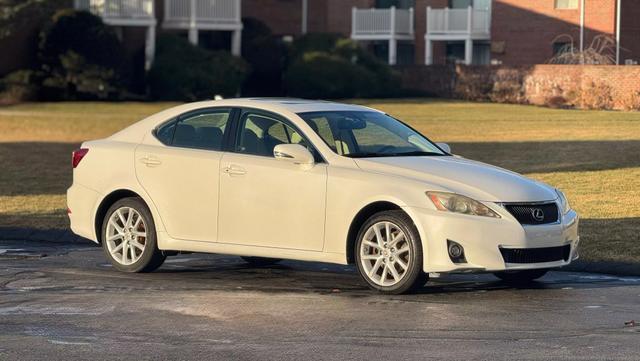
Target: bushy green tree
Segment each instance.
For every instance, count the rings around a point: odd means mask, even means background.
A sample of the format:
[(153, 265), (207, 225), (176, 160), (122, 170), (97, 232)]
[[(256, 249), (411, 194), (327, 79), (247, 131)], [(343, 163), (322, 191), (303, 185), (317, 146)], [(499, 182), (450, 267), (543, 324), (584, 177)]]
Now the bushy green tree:
[(216, 95), (230, 97), (237, 94), (243, 81), (246, 77), (249, 68), (245, 61), (224, 51), (213, 52), (192, 45), (185, 39), (172, 35), (164, 35), (158, 38), (156, 56), (154, 63), (148, 75), (148, 83), (152, 97), (161, 100), (176, 100), (191, 101), (211, 99)]
[(399, 76), (390, 66), (359, 46), (356, 42), (348, 39), (342, 39), (333, 34), (310, 34), (300, 38), (295, 41), (291, 50), (292, 61), (283, 77), (288, 95), (309, 98), (383, 97), (395, 96), (401, 92)]
[(39, 57), (44, 78), (43, 83), (43, 94), (46, 98), (55, 99), (98, 99), (117, 98), (123, 93), (127, 82), (127, 63), (124, 49), (113, 29), (105, 25), (100, 18), (87, 12), (68, 9), (57, 12), (54, 16), (50, 24), (44, 28), (40, 35), (39, 52)]
[(278, 96), (283, 95), (282, 82), (282, 77), (287, 63), (288, 49), (286, 45), (280, 37), (274, 36), (266, 24), (254, 18), (243, 18), (242, 45), (242, 56), (250, 65), (251, 71), (244, 83), (242, 93), (246, 96)]
[(0, 39), (11, 36), (28, 24), (40, 23), (44, 21), (49, 17), (57, 10), (69, 6), (69, 0), (0, 0)]

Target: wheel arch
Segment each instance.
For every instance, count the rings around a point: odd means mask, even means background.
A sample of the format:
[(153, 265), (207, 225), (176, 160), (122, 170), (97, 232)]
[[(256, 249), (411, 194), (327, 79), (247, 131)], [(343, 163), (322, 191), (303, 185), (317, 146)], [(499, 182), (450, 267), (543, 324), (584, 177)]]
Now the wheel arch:
[[(393, 202), (385, 200), (381, 200), (370, 203), (365, 206), (356, 214), (352, 220), (347, 234), (346, 249), (347, 263), (352, 265), (355, 261), (355, 253), (354, 251), (356, 239), (359, 231), (363, 224), (373, 215), (381, 211), (398, 210), (405, 212), (401, 206)], [(413, 219), (408, 213), (409, 218)]]
[(113, 191), (104, 197), (100, 203), (96, 210), (94, 221), (94, 228), (98, 244), (102, 244), (102, 229), (104, 218), (109, 208), (116, 202), (121, 199), (134, 197), (141, 199), (144, 204), (150, 209), (149, 205), (147, 203), (141, 195), (134, 191), (129, 189), (118, 189)]

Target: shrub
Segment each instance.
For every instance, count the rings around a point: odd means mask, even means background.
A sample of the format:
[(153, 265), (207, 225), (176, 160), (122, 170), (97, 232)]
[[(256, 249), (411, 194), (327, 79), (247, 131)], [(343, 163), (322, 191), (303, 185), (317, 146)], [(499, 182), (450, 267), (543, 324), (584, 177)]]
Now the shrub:
[(545, 100), (544, 105), (550, 108), (559, 109), (568, 107), (567, 100), (566, 98), (560, 95), (555, 95), (549, 97)]
[(285, 80), (289, 94), (305, 98), (342, 98), (366, 96), (366, 90), (372, 88), (374, 75), (360, 67), (339, 56), (321, 52), (308, 52), (303, 57), (298, 59), (290, 66), (285, 75)]
[(492, 77), (492, 81), (493, 85), (488, 96), (492, 102), (505, 103), (512, 103), (516, 104), (525, 103), (524, 84), (523, 73), (517, 70), (502, 69), (504, 70), (497, 70)]
[(631, 111), (640, 111), (640, 91), (636, 90), (636, 91), (629, 92), (626, 96), (621, 99), (621, 105), (624, 110)]
[(493, 82), (491, 74), (489, 71), (473, 71), (477, 68), (456, 66), (456, 79), (454, 91), (455, 97), (466, 100), (477, 101), (485, 101), (489, 100), (489, 94), (493, 88)]
[(335, 34), (308, 34), (295, 41), (292, 48), (293, 62), (285, 73), (284, 82), (289, 95), (314, 98), (376, 97), (386, 97), (400, 94), (400, 77), (391, 67), (368, 52), (359, 47), (357, 43), (347, 39), (339, 39)]
[(581, 102), (581, 107), (588, 109), (593, 109), (608, 110), (613, 108), (614, 103), (611, 86), (603, 82), (589, 81), (582, 87)]
[(290, 56), (294, 61), (309, 52), (330, 52), (334, 50), (337, 42), (340, 38), (339, 34), (327, 33), (309, 33), (295, 39), (291, 47)]
[(41, 74), (31, 70), (19, 70), (9, 74), (0, 80), (0, 105), (9, 105), (25, 101), (36, 100), (38, 93), (38, 87), (41, 81)]
[(243, 94), (250, 96), (277, 96), (282, 95), (282, 77), (286, 65), (288, 48), (280, 39), (273, 35), (268, 27), (263, 23), (258, 20), (251, 18), (245, 18), (243, 21), (242, 44), (242, 56), (249, 64), (251, 68), (251, 72), (243, 85)]
[(248, 72), (248, 67), (245, 61), (223, 51), (212, 52), (192, 45), (187, 40), (171, 35), (165, 35), (158, 38), (156, 57), (153, 65), (148, 75), (148, 82), (151, 94), (155, 99), (164, 100), (175, 100), (192, 101), (212, 98), (218, 94), (228, 97), (236, 95)]
[(78, 99), (82, 100), (95, 99), (101, 100), (119, 98), (122, 94), (123, 90), (119, 87), (120, 83), (115, 70), (107, 68), (94, 64), (88, 63), (85, 58), (72, 51), (68, 51), (60, 56), (60, 63), (61, 71), (54, 71), (49, 73), (43, 80), (42, 85), (44, 96), (49, 99), (57, 99), (61, 100)]
[(364, 92), (364, 96), (381, 97), (388, 97), (397, 95), (401, 95), (401, 82), (400, 75), (395, 71), (385, 62), (376, 57), (375, 55), (359, 46), (357, 42), (349, 39), (339, 39), (336, 44), (333, 52), (337, 54), (357, 65), (362, 67), (370, 72), (374, 76), (374, 81), (371, 88)]
[(126, 61), (123, 47), (112, 29), (104, 24), (100, 18), (87, 12), (70, 10), (61, 10), (54, 15), (52, 21), (40, 34), (39, 55), (44, 75), (43, 86), (43, 93), (46, 98), (65, 99), (83, 99), (116, 97), (121, 93), (125, 83), (125, 71)]

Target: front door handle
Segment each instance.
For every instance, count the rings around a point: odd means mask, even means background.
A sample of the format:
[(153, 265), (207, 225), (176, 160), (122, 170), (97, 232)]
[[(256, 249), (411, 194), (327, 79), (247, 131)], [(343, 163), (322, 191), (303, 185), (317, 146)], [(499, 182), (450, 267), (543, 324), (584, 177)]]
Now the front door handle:
[(232, 166), (228, 166), (223, 169), (224, 173), (226, 173), (233, 176), (234, 175), (243, 175), (247, 173), (245, 169), (242, 168), (237, 166), (231, 165)]
[(162, 163), (158, 158), (151, 156), (147, 156), (140, 159), (141, 162), (149, 167), (152, 167), (160, 165)]

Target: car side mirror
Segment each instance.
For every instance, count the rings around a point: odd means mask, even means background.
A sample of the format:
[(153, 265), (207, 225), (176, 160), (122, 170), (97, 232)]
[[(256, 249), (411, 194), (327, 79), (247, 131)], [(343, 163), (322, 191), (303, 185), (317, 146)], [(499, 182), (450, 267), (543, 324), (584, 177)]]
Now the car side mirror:
[(273, 151), (274, 157), (278, 160), (287, 161), (291, 162), (295, 164), (304, 165), (314, 165), (314, 158), (311, 152), (305, 147), (299, 144), (280, 144), (275, 146)]
[(446, 152), (449, 153), (451, 153), (451, 147), (446, 143), (436, 143), (436, 145)]

